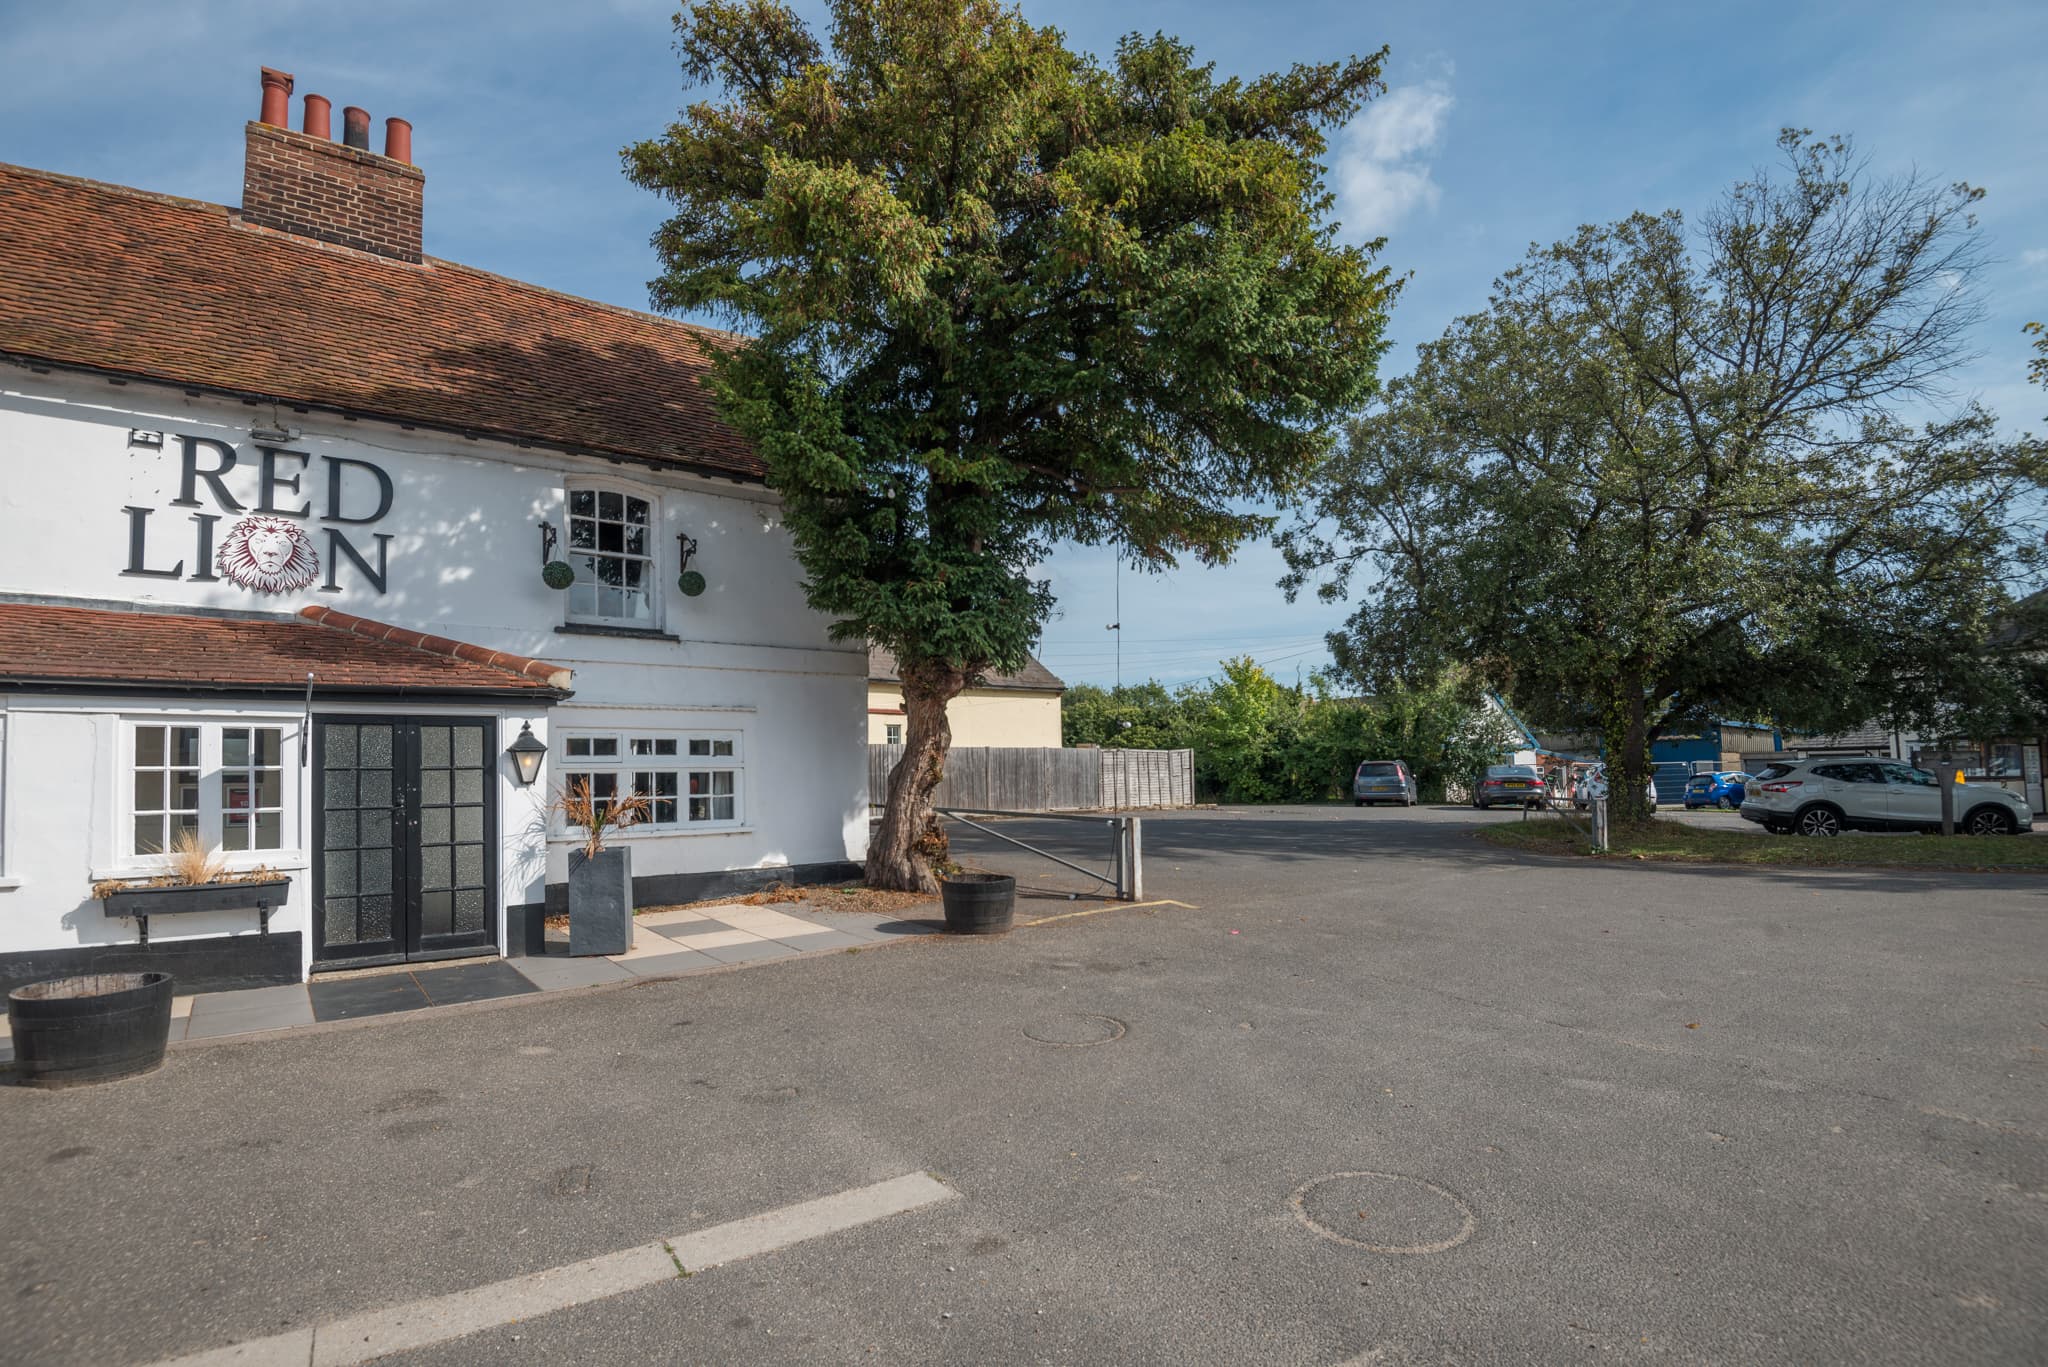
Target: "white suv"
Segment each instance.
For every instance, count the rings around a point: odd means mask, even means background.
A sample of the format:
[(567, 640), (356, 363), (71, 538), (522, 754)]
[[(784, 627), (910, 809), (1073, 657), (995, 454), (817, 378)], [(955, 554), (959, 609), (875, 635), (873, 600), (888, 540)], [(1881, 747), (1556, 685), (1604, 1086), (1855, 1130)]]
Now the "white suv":
[[(1796, 832), (1807, 836), (1834, 836), (1848, 829), (1940, 831), (1941, 814), (1940, 782), (1935, 774), (1890, 759), (1821, 759), (1778, 761), (1766, 766), (1747, 784), (1740, 815), (1774, 833)], [(1958, 832), (1975, 835), (2014, 834), (2031, 830), (2034, 818), (2025, 797), (1994, 783), (1963, 783), (1953, 788), (1953, 815)]]

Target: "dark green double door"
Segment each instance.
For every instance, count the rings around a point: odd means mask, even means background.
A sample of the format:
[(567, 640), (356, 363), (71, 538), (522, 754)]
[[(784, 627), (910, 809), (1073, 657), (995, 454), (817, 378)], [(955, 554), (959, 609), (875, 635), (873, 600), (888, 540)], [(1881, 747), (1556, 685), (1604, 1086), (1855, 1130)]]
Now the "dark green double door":
[(487, 718), (319, 716), (314, 719), (313, 928), (315, 966), (441, 958), (487, 951), (497, 943), (496, 905), (495, 720)]

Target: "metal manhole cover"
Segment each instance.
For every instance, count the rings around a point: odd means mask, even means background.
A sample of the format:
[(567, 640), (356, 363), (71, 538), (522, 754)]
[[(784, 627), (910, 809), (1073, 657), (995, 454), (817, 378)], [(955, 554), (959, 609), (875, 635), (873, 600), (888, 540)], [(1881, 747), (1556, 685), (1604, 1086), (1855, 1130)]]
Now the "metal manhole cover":
[(1380, 1254), (1411, 1255), (1444, 1252), (1467, 1241), (1477, 1229), (1477, 1219), (1470, 1207), (1454, 1193), (1424, 1179), (1393, 1173), (1362, 1171), (1338, 1173), (1312, 1180), (1296, 1190), (1289, 1198), (1289, 1208), (1313, 1233), (1335, 1242)]
[(1080, 1048), (1110, 1043), (1123, 1038), (1128, 1029), (1126, 1023), (1109, 1016), (1080, 1013), (1061, 1013), (1036, 1019), (1023, 1027), (1023, 1033), (1032, 1040), (1057, 1047)]

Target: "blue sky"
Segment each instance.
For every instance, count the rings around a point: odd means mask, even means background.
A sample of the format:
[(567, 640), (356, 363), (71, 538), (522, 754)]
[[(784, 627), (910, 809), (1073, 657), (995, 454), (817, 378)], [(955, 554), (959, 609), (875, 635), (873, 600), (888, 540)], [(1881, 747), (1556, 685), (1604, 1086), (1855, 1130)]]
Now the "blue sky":
[[(1028, 15), (1063, 28), (1075, 46), (1103, 53), (1127, 30), (1175, 32), (1225, 71), (1247, 74), (1391, 44), (1390, 93), (1336, 141), (1332, 171), (1348, 233), (1389, 236), (1383, 261), (1413, 276), (1396, 309), (1385, 375), (1406, 370), (1414, 346), (1485, 303), (1490, 282), (1531, 244), (1638, 209), (1702, 210), (1726, 184), (1772, 158), (1775, 130), (1786, 124), (1854, 134), (1881, 173), (1913, 169), (1986, 187), (1981, 217), (1995, 262), (1981, 282), (1989, 314), (1961, 389), (1982, 397), (2013, 431), (2043, 429), (2048, 393), (2025, 386), (2022, 321), (2048, 314), (2048, 89), (2048, 7), (2038, 0), (1974, 3), (1565, 3), (1081, 3), (1026, 0)], [(426, 172), (426, 245), (430, 253), (623, 306), (644, 307), (660, 204), (623, 181), (615, 154), (626, 142), (658, 132), (687, 97), (672, 51), (667, 0), (500, 0), (493, 4), (293, 3), (0, 0), (0, 160), (226, 203), (239, 201), (243, 123), (256, 114), (260, 64), (294, 72), (298, 89), (352, 105), (413, 121), (415, 159)], [(1343, 618), (1343, 608), (1281, 599), (1277, 553), (1253, 544), (1227, 568), (1122, 577), (1123, 679), (1177, 682), (1208, 676), (1222, 656), (1249, 653), (1285, 678), (1325, 660), (1320, 636)], [(1046, 566), (1061, 603), (1039, 654), (1068, 681), (1109, 682), (1114, 673), (1114, 557), (1073, 547)]]

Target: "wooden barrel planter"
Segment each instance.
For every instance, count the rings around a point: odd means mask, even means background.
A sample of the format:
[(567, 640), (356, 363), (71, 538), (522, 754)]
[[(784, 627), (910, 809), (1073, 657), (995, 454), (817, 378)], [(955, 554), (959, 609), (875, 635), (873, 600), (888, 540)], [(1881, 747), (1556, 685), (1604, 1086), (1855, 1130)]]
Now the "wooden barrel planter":
[(168, 1039), (173, 993), (172, 975), (160, 972), (94, 974), (39, 982), (14, 989), (8, 996), (8, 1011), (18, 1080), (33, 1086), (58, 1087), (107, 1081), (151, 1071), (162, 1063)]
[(940, 879), (941, 896), (947, 928), (950, 933), (970, 935), (1000, 934), (1012, 929), (1016, 882), (1013, 876), (981, 873), (959, 873)]

